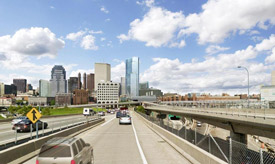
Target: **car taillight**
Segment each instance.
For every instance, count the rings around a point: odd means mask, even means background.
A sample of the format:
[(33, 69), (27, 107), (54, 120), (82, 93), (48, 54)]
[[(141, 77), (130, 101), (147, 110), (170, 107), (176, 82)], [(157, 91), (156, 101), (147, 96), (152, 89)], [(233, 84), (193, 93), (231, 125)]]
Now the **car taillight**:
[(71, 164), (75, 164), (75, 160), (71, 160)]
[(39, 164), (39, 162), (40, 161), (36, 160), (36, 164)]
[(27, 125), (24, 125), (24, 128), (27, 128)]

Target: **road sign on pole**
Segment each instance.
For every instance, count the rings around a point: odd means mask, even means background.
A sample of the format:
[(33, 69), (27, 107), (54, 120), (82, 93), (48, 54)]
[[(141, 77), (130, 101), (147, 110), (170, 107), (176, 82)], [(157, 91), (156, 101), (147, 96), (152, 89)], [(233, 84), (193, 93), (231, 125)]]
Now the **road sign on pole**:
[(41, 116), (40, 112), (38, 112), (36, 108), (32, 108), (27, 114), (26, 116), (28, 117), (30, 121), (32, 121), (33, 124), (37, 122), (40, 118), (42, 115)]

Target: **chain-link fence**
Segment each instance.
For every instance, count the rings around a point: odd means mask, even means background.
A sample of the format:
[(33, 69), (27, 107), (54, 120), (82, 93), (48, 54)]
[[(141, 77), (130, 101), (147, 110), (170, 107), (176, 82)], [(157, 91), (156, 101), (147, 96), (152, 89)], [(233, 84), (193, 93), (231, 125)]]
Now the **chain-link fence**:
[(275, 164), (275, 154), (267, 152), (261, 150), (260, 148), (258, 152), (248, 148), (247, 145), (236, 141), (234, 141), (229, 137), (227, 141), (216, 137), (214, 137), (210, 134), (206, 135), (199, 133), (195, 130), (179, 125), (175, 125), (171, 122), (164, 122), (163, 119), (152, 117), (143, 113), (137, 112), (142, 116), (148, 120), (173, 133), (206, 151), (221, 159), (230, 164)]

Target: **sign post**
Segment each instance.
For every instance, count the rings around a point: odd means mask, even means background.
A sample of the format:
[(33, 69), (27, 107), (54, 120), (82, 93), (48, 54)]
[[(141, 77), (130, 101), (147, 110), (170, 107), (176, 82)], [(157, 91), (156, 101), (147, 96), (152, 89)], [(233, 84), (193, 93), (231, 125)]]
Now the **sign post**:
[(32, 108), (27, 114), (28, 115), (26, 115), (33, 124), (33, 125), (36, 124), (36, 138), (38, 138), (38, 126), (39, 126), (37, 121), (39, 120), (42, 115), (41, 116), (40, 112), (38, 112), (36, 108)]

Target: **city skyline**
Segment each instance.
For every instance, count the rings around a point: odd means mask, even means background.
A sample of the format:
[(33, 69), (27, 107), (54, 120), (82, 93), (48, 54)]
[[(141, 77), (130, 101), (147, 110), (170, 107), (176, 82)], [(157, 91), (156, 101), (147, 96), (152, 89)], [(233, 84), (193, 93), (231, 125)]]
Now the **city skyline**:
[[(183, 93), (194, 92), (219, 94), (224, 93), (247, 93), (247, 80), (245, 70), (237, 69), (239, 65), (247, 67), (250, 73), (250, 93), (260, 93), (260, 85), (271, 85), (271, 71), (275, 69), (275, 26), (274, 0), (261, 2), (256, 1), (242, 2), (222, 0), (218, 1), (156, 1), (152, 0), (138, 1), (129, 1), (121, 0), (116, 2), (96, 1), (70, 2), (65, 5), (61, 2), (43, 2), (39, 3), (14, 1), (10, 2), (6, 1), (0, 2), (1, 9), (0, 13), (2, 20), (0, 35), (0, 62), (1, 66), (0, 81), (6, 84), (11, 84), (14, 78), (24, 78), (36, 88), (39, 84), (39, 79), (49, 79), (49, 72), (54, 65), (63, 65), (67, 72), (67, 77), (77, 77), (78, 72), (94, 73), (94, 63), (111, 63), (111, 79), (115, 82), (120, 82), (120, 77), (125, 77), (125, 59), (138, 56), (141, 62), (140, 71), (140, 82), (149, 81), (150, 86), (161, 89), (165, 92), (174, 92)], [(77, 11), (75, 15), (70, 14), (70, 10)], [(129, 17), (125, 17), (125, 12), (129, 13)]]

